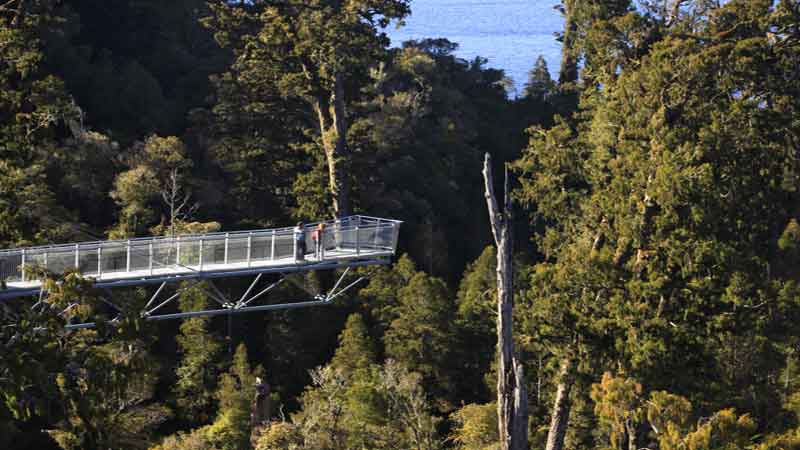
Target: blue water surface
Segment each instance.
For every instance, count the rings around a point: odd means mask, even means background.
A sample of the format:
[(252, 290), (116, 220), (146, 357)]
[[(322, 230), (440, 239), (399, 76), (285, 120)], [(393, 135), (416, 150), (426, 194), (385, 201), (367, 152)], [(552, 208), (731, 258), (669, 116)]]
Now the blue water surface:
[(393, 46), (399, 46), (408, 39), (437, 38), (443, 37), (459, 44), (456, 56), (470, 60), (478, 56), (487, 58), (489, 67), (501, 69), (514, 80), (516, 89), (520, 92), (537, 57), (543, 54), (552, 75), (557, 73), (560, 56), (560, 44), (555, 40), (554, 33), (562, 30), (562, 16), (553, 7), (560, 2), (556, 0), (413, 0), (411, 4), (412, 14), (406, 21), (406, 25), (398, 29), (391, 25), (388, 31)]

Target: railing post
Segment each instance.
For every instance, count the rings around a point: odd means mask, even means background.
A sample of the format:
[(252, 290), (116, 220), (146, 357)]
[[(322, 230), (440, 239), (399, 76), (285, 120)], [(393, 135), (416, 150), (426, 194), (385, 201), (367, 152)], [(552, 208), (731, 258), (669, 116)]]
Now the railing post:
[(80, 272), (80, 268), (79, 249), (79, 244), (75, 243), (75, 247), (74, 264), (76, 269)]
[(199, 243), (199, 270), (202, 271), (203, 265), (203, 248), (204, 242), (203, 238), (200, 238)]
[(26, 263), (26, 251), (23, 247), (21, 254), (21, 264), (20, 268), (21, 272), (21, 281), (24, 282), (26, 281), (26, 273), (25, 269)]
[(229, 241), (229, 233), (225, 233), (224, 244), (224, 264), (228, 264)]
[(98, 250), (97, 252), (98, 256), (97, 260), (98, 264), (97, 274), (99, 279), (102, 275), (102, 245), (98, 244)]
[(176, 266), (180, 266), (180, 255), (181, 245), (180, 236), (177, 236), (176, 239), (175, 243), (176, 247), (176, 260), (175, 262)]
[(276, 231), (272, 229), (271, 251), (271, 260), (274, 260), (275, 258), (275, 250), (276, 242), (275, 244), (276, 238)]
[(44, 252), (44, 258), (43, 256), (44, 264), (44, 268), (47, 269), (48, 263), (48, 254), (46, 249)]
[(131, 268), (131, 243), (130, 239), (128, 239), (126, 245), (126, 272), (130, 272)]
[(251, 259), (252, 249), (251, 251), (252, 245), (252, 233), (251, 231), (248, 235), (247, 246), (247, 252), (246, 256), (247, 260), (247, 266), (250, 267), (251, 265)]
[(357, 224), (355, 227), (355, 237), (356, 243), (355, 241), (356, 251), (356, 255), (360, 255), (360, 246), (359, 231), (359, 227)]
[(149, 263), (149, 274), (153, 276), (153, 259), (154, 255), (153, 250), (153, 244), (151, 241), (148, 245)]
[(379, 218), (377, 221), (373, 245), (373, 250), (377, 251), (378, 249), (378, 239), (380, 231), (381, 221)]

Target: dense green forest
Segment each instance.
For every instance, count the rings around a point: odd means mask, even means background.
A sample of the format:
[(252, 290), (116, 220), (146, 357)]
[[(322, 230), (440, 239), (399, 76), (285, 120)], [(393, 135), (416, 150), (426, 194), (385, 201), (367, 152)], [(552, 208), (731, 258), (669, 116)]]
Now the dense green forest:
[[(453, 56), (458, 44), (441, 38), (412, 41), (390, 48), (385, 28), (401, 23), (414, 6), (409, 0), (0, 0), (0, 249), (37, 244), (279, 226), (360, 212), (403, 220), (398, 258), (332, 306), (221, 318), (198, 317), (176, 322), (145, 322), (138, 314), (153, 288), (117, 289), (112, 294), (126, 309), (119, 324), (99, 321), (96, 329), (66, 331), (64, 324), (102, 313), (101, 294), (76, 273), (48, 274), (47, 308), (33, 310), (28, 299), (0, 302), (0, 449), (270, 449), (501, 449), (496, 402), (496, 253), (488, 219), (481, 171), (484, 152), (493, 154), (497, 181), (509, 170), (514, 202), (514, 337), (524, 369), (530, 449), (800, 450), (800, 151), (800, 3), (796, 0), (563, 0), (562, 64), (553, 80), (542, 58), (529, 54), (532, 68), (521, 97), (509, 99), (504, 72)], [(275, 298), (296, 299), (321, 290), (334, 274), (300, 275), (275, 290)], [(202, 284), (185, 285), (178, 308), (190, 311), (212, 303)], [(241, 292), (247, 280), (218, 281), (222, 291)]]

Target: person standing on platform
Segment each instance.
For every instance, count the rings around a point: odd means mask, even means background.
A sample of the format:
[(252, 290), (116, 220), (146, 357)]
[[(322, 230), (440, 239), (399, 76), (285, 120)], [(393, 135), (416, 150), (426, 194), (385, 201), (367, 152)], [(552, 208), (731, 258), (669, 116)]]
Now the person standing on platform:
[(318, 261), (322, 260), (324, 256), (324, 238), (325, 222), (317, 224), (318, 225), (312, 234), (312, 238), (315, 243), (315, 256)]
[(305, 261), (306, 245), (305, 234), (304, 227), (302, 222), (298, 222), (294, 230), (294, 237), (295, 261)]

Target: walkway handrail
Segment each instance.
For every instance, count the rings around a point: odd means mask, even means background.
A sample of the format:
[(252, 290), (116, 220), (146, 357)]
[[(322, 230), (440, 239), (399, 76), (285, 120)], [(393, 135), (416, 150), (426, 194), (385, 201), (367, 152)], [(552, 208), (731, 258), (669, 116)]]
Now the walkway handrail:
[[(294, 227), (277, 228), (171, 236), (142, 237), (121, 240), (95, 241), (0, 250), (0, 282), (26, 282), (26, 268), (36, 266), (54, 272), (59, 272), (76, 267), (82, 274), (99, 278), (105, 273), (149, 273), (171, 267), (189, 268), (196, 271), (203, 271), (204, 266), (215, 264), (245, 264), (294, 257)], [(358, 253), (363, 249), (386, 251), (395, 254), (400, 221), (373, 217), (356, 215), (334, 220), (325, 221), (326, 226), (323, 238), (326, 247), (345, 249)], [(311, 249), (312, 233), (320, 221), (304, 225), (307, 247)]]

